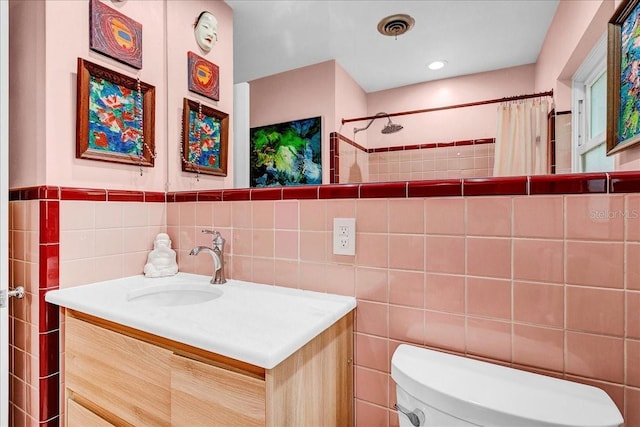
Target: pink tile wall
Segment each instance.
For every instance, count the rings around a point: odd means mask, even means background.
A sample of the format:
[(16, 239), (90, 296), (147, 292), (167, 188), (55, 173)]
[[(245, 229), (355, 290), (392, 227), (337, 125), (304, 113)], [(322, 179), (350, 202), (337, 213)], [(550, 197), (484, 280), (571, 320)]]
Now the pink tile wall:
[(160, 232), (166, 232), (166, 206), (162, 203), (89, 201), (83, 200), (62, 200), (60, 206), (60, 287), (67, 287), (141, 274), (149, 252), (153, 247), (154, 238)]
[[(198, 229), (215, 226), (226, 238), (229, 277), (271, 284), (350, 295), (358, 299), (355, 340), (356, 416), (357, 425), (398, 425), (393, 409), (396, 388), (390, 376), (390, 358), (398, 344), (406, 342), (599, 386), (608, 392), (628, 420), (627, 426), (636, 425), (640, 414), (640, 274), (640, 194), (563, 195), (385, 199), (335, 199), (169, 203), (167, 217), (169, 234), (178, 245), (180, 270), (211, 274), (211, 260), (206, 257), (189, 257), (186, 252), (194, 245), (211, 243)], [(357, 252), (355, 256), (332, 255), (331, 228), (333, 217), (356, 217), (357, 221)]]
[(31, 425), (39, 423), (39, 392), (40, 372), (39, 343), (39, 314), (38, 310), (39, 288), (38, 266), (39, 254), (39, 232), (40, 216), (39, 201), (19, 201), (11, 202), (9, 208), (9, 273), (10, 288), (22, 285), (26, 292), (24, 299), (20, 300), (12, 298), (9, 303), (10, 362), (9, 385), (10, 406), (9, 411), (11, 425)]
[(494, 146), (493, 139), (468, 140), (443, 143), (428, 143), (417, 145), (388, 147), (372, 149), (367, 149), (343, 135), (333, 132), (330, 138), (330, 169), (331, 183), (345, 183), (407, 181), (439, 179), (486, 177), (493, 176)]
[(11, 190), (9, 227), (10, 287), (23, 285), (27, 292), (24, 299), (10, 301), (10, 425), (29, 425), (52, 426), (64, 424), (64, 373), (59, 362), (65, 355), (59, 338), (64, 332), (64, 322), (57, 306), (45, 303), (44, 296), (48, 290), (112, 278), (140, 274), (153, 240), (156, 232), (166, 230), (166, 209), (164, 204), (145, 202), (164, 202), (165, 194), (124, 191), (64, 188), (42, 186)]
[[(485, 177), (493, 175), (494, 144), (483, 144), (479, 145), (472, 145), (416, 149), (401, 151), (394, 151), (370, 153), (368, 159), (369, 169), (368, 182), (376, 182), (414, 180), (459, 178), (472, 177)], [(347, 180), (343, 182), (353, 182)]]

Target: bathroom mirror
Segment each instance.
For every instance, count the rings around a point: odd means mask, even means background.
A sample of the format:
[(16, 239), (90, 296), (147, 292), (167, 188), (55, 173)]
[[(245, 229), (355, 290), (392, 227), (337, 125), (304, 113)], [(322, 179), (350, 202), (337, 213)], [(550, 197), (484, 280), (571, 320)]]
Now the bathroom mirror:
[[(267, 61), (251, 62), (251, 72), (238, 73), (242, 67), (246, 67), (247, 58), (241, 57), (239, 53), (250, 51), (248, 35), (263, 41), (262, 48), (279, 63), (287, 59), (277, 60), (280, 54), (282, 58), (293, 57), (300, 61), (297, 65), (302, 67), (335, 59), (344, 70), (350, 65), (328, 55), (319, 61), (310, 53), (318, 48), (325, 49), (335, 42), (328, 35), (338, 27), (352, 28), (352, 33), (342, 39), (341, 43), (351, 52), (349, 61), (356, 61), (361, 58), (364, 40), (363, 32), (377, 32), (376, 25), (381, 19), (394, 13), (407, 13), (415, 19), (414, 31), (430, 19), (427, 14), (434, 15), (436, 11), (447, 19), (451, 18), (458, 23), (446, 31), (439, 32), (434, 28), (422, 44), (433, 41), (438, 48), (432, 56), (426, 56), (419, 52), (414, 53), (423, 64), (426, 78), (422, 81), (436, 84), (446, 78), (454, 78), (457, 73), (462, 73), (451, 60), (439, 74), (430, 72), (427, 68), (427, 59), (447, 59), (447, 52), (457, 50), (446, 34), (477, 18), (477, 14), (472, 6), (477, 7), (478, 1), (466, 2), (467, 12), (463, 13), (452, 9), (447, 13), (447, 1), (419, 2), (300, 2), (228, 0), (228, 4), (234, 9), (234, 83), (249, 82), (284, 71)], [(582, 171), (571, 164), (589, 161), (598, 158), (596, 168), (639, 169), (633, 167), (640, 155), (639, 151), (619, 153), (617, 161), (620, 165), (612, 166), (612, 159), (595, 150), (577, 155), (572, 148), (571, 131), (579, 119), (570, 113), (575, 110), (571, 97), (573, 76), (605, 33), (608, 21), (615, 9), (615, 0), (598, 0), (590, 3), (589, 9), (583, 13), (589, 16), (585, 24), (585, 17), (561, 11), (561, 15), (552, 19), (563, 19), (562, 31), (567, 34), (555, 35), (559, 44), (558, 49), (568, 50), (564, 54), (561, 70), (549, 69), (550, 73), (558, 74), (557, 80), (536, 90), (523, 90), (517, 85), (502, 96), (509, 96), (553, 90), (556, 115), (555, 127), (552, 131), (556, 139), (556, 164), (563, 162), (555, 173), (567, 173)], [(343, 124), (338, 119), (365, 116), (372, 111), (340, 116), (336, 110), (336, 123), (325, 123), (323, 130), (323, 149), (329, 152), (328, 137), (329, 132), (337, 132), (359, 144), (369, 147), (373, 137), (365, 134), (378, 135), (387, 122), (387, 118), (376, 120), (368, 131), (355, 134), (353, 130), (367, 125), (367, 120)], [(422, 115), (391, 117), (392, 122), (403, 125), (405, 129), (392, 135), (385, 135), (389, 147), (437, 142), (482, 139), (491, 135), (481, 134), (471, 135), (466, 138), (456, 135), (449, 137), (440, 135), (431, 139), (404, 139), (417, 117), (438, 121), (438, 113), (427, 113)], [(446, 93), (430, 103), (414, 103), (411, 107), (399, 102), (379, 107), (381, 111), (391, 113), (457, 104), (456, 99), (447, 99)], [(475, 47), (479, 58), (469, 56), (468, 61), (481, 63), (493, 51), (506, 49), (497, 44), (500, 40), (509, 39), (505, 34), (510, 34), (508, 16), (504, 15), (500, 24), (501, 31), (497, 42)], [(366, 67), (371, 75), (389, 75), (400, 74), (393, 57), (380, 57)], [(263, 11), (262, 16), (269, 16), (268, 25), (272, 29), (267, 31), (253, 23), (245, 23), (246, 8), (254, 8), (269, 4), (268, 14)], [(384, 43), (393, 44), (401, 51), (404, 41), (411, 41), (412, 34), (410, 30), (405, 34), (386, 38)], [(373, 85), (367, 89), (369, 99), (376, 97), (379, 92), (388, 88)], [(337, 3), (347, 7), (346, 12), (336, 15), (329, 9)], [(549, 4), (553, 4), (551, 16), (556, 12), (557, 1), (539, 1), (532, 3), (545, 4), (548, 12)], [(494, 98), (489, 94), (485, 96), (479, 91), (478, 96), (465, 102), (481, 101)], [(583, 19), (574, 25), (581, 28), (578, 35), (571, 33), (573, 20)], [(234, 133), (234, 144), (249, 144), (249, 141), (242, 140)], [(384, 3), (385, 7), (367, 8), (365, 3)], [(485, 106), (495, 118), (497, 105)], [(323, 7), (320, 21), (311, 18), (318, 15), (316, 7)], [(273, 122), (286, 121), (295, 117), (277, 117)], [(431, 179), (444, 177), (424, 175), (416, 179)], [(509, 50), (516, 56), (521, 50), (513, 46)], [(417, 83), (408, 81), (394, 83), (399, 86)], [(278, 39), (285, 40), (285, 48), (278, 47)], [(206, 181), (197, 185), (197, 189), (206, 189)], [(251, 98), (251, 113), (257, 107)], [(466, 40), (468, 44), (472, 44), (474, 37), (470, 36)], [(458, 110), (461, 117), (471, 113)], [(317, 103), (318, 99), (308, 99), (309, 104)], [(484, 176), (492, 176), (487, 166)], [(485, 26), (496, 26), (496, 23), (485, 22)], [(328, 157), (324, 157), (325, 168), (328, 168)], [(383, 147), (384, 142), (374, 142), (376, 146)], [(417, 6), (428, 3), (431, 9)], [(445, 86), (433, 86), (444, 92)], [(457, 70), (448, 75), (447, 68)], [(473, 119), (462, 118), (459, 123)], [(453, 155), (462, 155), (454, 149)], [(464, 128), (458, 124), (451, 128)], [(388, 177), (382, 181), (396, 180)], [(353, 73), (354, 80), (360, 77)], [(326, 176), (323, 182), (330, 183)], [(598, 85), (593, 92), (602, 88)], [(534, 72), (525, 69), (523, 73)], [(402, 51), (402, 55), (412, 55)], [(401, 180), (411, 180), (405, 176)], [(550, 68), (559, 66), (553, 63)], [(368, 153), (359, 152), (356, 156)], [(265, 122), (255, 126), (269, 124)], [(554, 31), (559, 31), (557, 24)], [(476, 73), (483, 70), (476, 68)], [(523, 60), (522, 65), (529, 63)]]

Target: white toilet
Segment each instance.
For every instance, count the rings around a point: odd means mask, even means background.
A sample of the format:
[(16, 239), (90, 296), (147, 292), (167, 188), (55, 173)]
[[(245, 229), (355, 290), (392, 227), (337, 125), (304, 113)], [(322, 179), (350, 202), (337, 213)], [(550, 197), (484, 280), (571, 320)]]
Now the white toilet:
[(518, 426), (535, 427), (541, 426), (616, 427), (624, 422), (620, 412), (607, 394), (598, 388), (435, 351), (404, 344), (393, 353), (391, 374), (397, 386), (397, 408), (401, 427), (424, 426), (461, 426), (514, 427)]

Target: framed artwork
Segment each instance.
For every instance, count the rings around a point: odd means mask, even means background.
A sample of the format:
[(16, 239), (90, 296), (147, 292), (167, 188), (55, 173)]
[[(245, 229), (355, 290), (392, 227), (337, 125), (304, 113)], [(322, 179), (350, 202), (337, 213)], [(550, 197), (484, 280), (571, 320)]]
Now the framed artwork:
[(155, 154), (155, 87), (130, 77), (126, 76), (85, 60), (78, 58), (77, 77), (76, 151), (76, 158), (132, 164), (143, 166), (153, 167)]
[(181, 151), (182, 155), (182, 170), (190, 172), (221, 176), (227, 176), (228, 129), (229, 125), (229, 115), (197, 102), (185, 98), (183, 104), (183, 122)]
[(310, 184), (317, 185), (322, 183), (322, 157), (321, 148), (322, 144), (321, 123), (321, 116), (253, 128), (250, 129), (250, 187), (288, 186)]
[(193, 92), (219, 102), (219, 67), (192, 52), (188, 52), (188, 89)]
[(607, 155), (613, 154), (640, 143), (640, 0), (623, 0), (609, 22), (608, 27), (607, 90)]
[(107, 6), (99, 0), (90, 0), (90, 7), (89, 31), (90, 35), (90, 49), (105, 55), (137, 69), (142, 69), (142, 25), (126, 16), (118, 11)]

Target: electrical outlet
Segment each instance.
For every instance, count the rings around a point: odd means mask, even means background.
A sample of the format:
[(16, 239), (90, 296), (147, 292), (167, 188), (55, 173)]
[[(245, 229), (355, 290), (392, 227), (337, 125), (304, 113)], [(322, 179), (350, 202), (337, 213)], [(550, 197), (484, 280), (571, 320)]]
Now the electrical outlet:
[(339, 255), (355, 255), (356, 240), (355, 222), (355, 218), (334, 218), (333, 231), (333, 253)]

